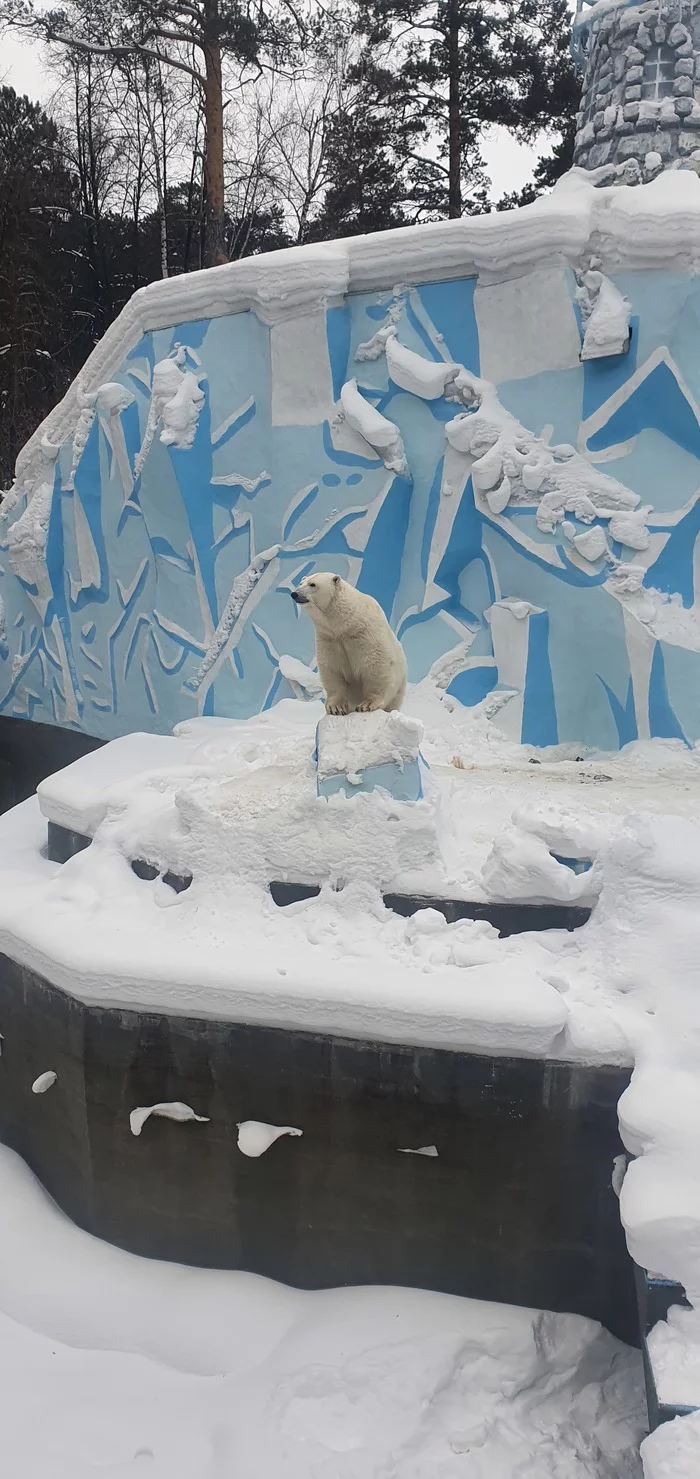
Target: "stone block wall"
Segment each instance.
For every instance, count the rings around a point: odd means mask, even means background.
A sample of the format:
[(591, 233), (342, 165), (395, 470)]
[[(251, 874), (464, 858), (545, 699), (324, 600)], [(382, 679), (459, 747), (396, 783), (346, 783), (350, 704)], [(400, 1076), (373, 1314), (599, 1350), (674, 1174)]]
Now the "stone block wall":
[(700, 15), (691, 4), (659, 4), (652, 0), (648, 4), (637, 6), (625, 5), (596, 14), (599, 7), (580, 12), (574, 31), (579, 59), (585, 63), (586, 73), (576, 138), (575, 162), (578, 167), (603, 171), (599, 182), (634, 184), (649, 180), (668, 167), (689, 168), (700, 174)]

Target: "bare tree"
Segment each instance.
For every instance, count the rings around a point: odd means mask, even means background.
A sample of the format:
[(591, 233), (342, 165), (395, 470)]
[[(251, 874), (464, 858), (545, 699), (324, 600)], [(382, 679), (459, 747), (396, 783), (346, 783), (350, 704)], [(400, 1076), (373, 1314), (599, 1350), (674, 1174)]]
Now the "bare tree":
[(267, 126), (267, 161), (271, 176), (289, 214), (296, 243), (302, 244), (306, 239), (310, 220), (328, 182), (327, 167), (327, 143), (329, 123), (338, 106), (336, 81), (334, 77), (318, 76), (309, 80), (295, 79), (280, 101), (280, 89), (273, 84), (266, 94), (259, 94), (256, 100), (259, 117)]
[(257, 87), (249, 107), (248, 137), (252, 144), (245, 164), (249, 178), (264, 182), (268, 193), (282, 202), (286, 219), (294, 241), (300, 245), (305, 242), (331, 180), (329, 145), (334, 124), (342, 113), (352, 109), (358, 90), (352, 71), (357, 48), (347, 23), (347, 13), (333, 13), (332, 40), (327, 27), (316, 37), (317, 45), (307, 50), (304, 71), (296, 73), (290, 80), (274, 75)]
[[(160, 63), (140, 56), (130, 56), (122, 61), (119, 70), (120, 85), (115, 90), (113, 106), (125, 125), (125, 176), (139, 186), (140, 196), (149, 205), (153, 196), (159, 225), (161, 277), (169, 276), (168, 229), (168, 191), (172, 169), (180, 175), (187, 151), (187, 120), (193, 105), (193, 83), (179, 74), (167, 74)], [(175, 80), (179, 76), (182, 86)]]
[(303, 24), (291, 0), (284, 0), (286, 22), (266, 13), (262, 5), (248, 8), (244, 0), (114, 0), (107, 12), (93, 0), (69, 0), (66, 9), (47, 11), (35, 5), (34, 0), (5, 0), (5, 22), (65, 47), (70, 51), (120, 62), (129, 57), (156, 64), (161, 69), (174, 69), (189, 77), (201, 95), (204, 124), (204, 162), (206, 217), (205, 265), (211, 266), (225, 259), (224, 138), (223, 58), (232, 55), (242, 64), (260, 72), (262, 50), (279, 57), (289, 42), (292, 31)]
[(115, 305), (114, 284), (105, 236), (105, 219), (113, 208), (118, 209), (120, 204), (122, 174), (119, 142), (108, 101), (107, 82), (103, 69), (91, 56), (76, 54), (66, 57), (64, 93), (67, 113), (66, 152), (77, 178), (79, 202), (84, 231), (84, 249), (93, 280), (93, 332), (97, 338), (114, 316)]

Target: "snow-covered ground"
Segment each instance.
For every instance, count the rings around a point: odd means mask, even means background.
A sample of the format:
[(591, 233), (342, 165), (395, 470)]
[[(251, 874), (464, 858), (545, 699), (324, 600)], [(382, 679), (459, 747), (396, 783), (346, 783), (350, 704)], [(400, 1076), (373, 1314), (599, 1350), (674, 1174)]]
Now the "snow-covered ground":
[[(88, 1000), (207, 1014), (390, 1041), (636, 1065), (619, 1110), (623, 1137), (634, 1157), (621, 1186), (621, 1215), (636, 1262), (683, 1283), (695, 1308), (658, 1327), (649, 1341), (664, 1401), (700, 1405), (700, 753), (673, 742), (634, 744), (617, 756), (528, 751), (505, 740), (495, 724), (498, 694), (471, 711), (452, 703), (428, 681), (410, 692), (406, 711), (423, 724), (422, 752), (430, 767), (425, 798), (408, 806), (378, 793), (318, 798), (312, 757), (320, 704), (293, 700), (244, 723), (205, 719), (186, 724), (173, 740), (118, 742), (42, 788), (42, 807), (54, 819), (96, 835), (92, 847), (62, 867), (45, 861), (45, 825), (35, 800), (0, 818), (0, 948)], [(517, 1415), (498, 1409), (497, 1436), (456, 1451), (448, 1435), (461, 1430), (473, 1376), (455, 1376), (460, 1359), (428, 1356), (389, 1387), (403, 1413), (374, 1469), (366, 1455), (395, 1399), (374, 1399), (394, 1359), (365, 1368), (358, 1352), (387, 1341), (363, 1334), (389, 1295), (302, 1296), (314, 1312), (346, 1300), (353, 1340), (336, 1329), (332, 1358), (303, 1342), (311, 1374), (266, 1427), (265, 1443), (302, 1444), (293, 1461), (270, 1449), (266, 1467), (234, 1472), (283, 1476), (460, 1475), (511, 1479), (639, 1474), (630, 1445), (623, 1467), (599, 1452), (592, 1469), (579, 1437), (555, 1459), (538, 1427), (537, 1455), (519, 1468), (503, 1455), (510, 1444), (527, 1456), (521, 1422), (541, 1421), (530, 1378)], [(469, 898), (552, 900), (593, 903), (592, 919), (576, 932), (548, 931), (501, 939), (485, 922), (450, 925), (429, 909), (405, 921), (384, 908), (380, 892), (390, 889)], [(649, 1479), (698, 1479), (700, 1459), (696, 1419), (686, 1419), (650, 1439), (645, 1459)], [(269, 896), (270, 879), (324, 882), (321, 897), (279, 910)], [(145, 883), (128, 866), (135, 857), (193, 877), (191, 887), (178, 894), (160, 878)], [(443, 1458), (436, 1457), (433, 1410), (451, 1412)], [(375, 1416), (362, 1416), (363, 1459), (346, 1435), (365, 1399)], [(182, 1473), (225, 1475), (229, 1449), (220, 1454)], [(513, 1334), (523, 1316), (510, 1313), (507, 1348), (521, 1349)], [(239, 1289), (236, 1275), (201, 1275)], [(575, 873), (561, 858), (587, 861), (588, 871)], [(469, 1321), (476, 1307), (448, 1300)], [(498, 1393), (512, 1390), (502, 1368)]]
[[(8, 877), (0, 895), (0, 947), (83, 998), (412, 1043), (599, 1062), (632, 1062), (641, 1015), (636, 993), (617, 986), (608, 944), (595, 923), (573, 935), (557, 931), (501, 939), (485, 921), (449, 925), (433, 911), (404, 920), (383, 907), (380, 890), (462, 898), (592, 903), (608, 885), (604, 856), (652, 823), (628, 820), (640, 813), (700, 819), (700, 750), (689, 751), (679, 742), (637, 743), (618, 755), (575, 758), (575, 751), (536, 752), (506, 740), (495, 724), (501, 694), (469, 711), (428, 680), (410, 692), (406, 711), (423, 725), (422, 752), (429, 766), (424, 799), (409, 806), (379, 792), (318, 798), (313, 757), (319, 702), (287, 701), (245, 723), (203, 718), (180, 726), (178, 737), (134, 736), (113, 743), (40, 787), (40, 803), (48, 818), (96, 836), (92, 847), (57, 871), (36, 855), (44, 837), (34, 802), (0, 822)], [(320, 898), (278, 910), (267, 891), (270, 879), (324, 884)], [(135, 876), (128, 863), (135, 857), (194, 880), (178, 895), (160, 877), (149, 883)], [(588, 871), (576, 874), (561, 858), (590, 860)], [(357, 770), (357, 747), (352, 746), (347, 768)], [(378, 716), (353, 716), (359, 726)]]
[(101, 1243), (73, 1226), (48, 1199), (18, 1156), (0, 1146), (0, 1420), (3, 1479), (244, 1479), (642, 1479), (638, 1448), (645, 1426), (640, 1357), (589, 1321), (575, 1316), (549, 1315), (426, 1292), (383, 1288), (300, 1293), (248, 1274), (194, 1269), (150, 1262)]

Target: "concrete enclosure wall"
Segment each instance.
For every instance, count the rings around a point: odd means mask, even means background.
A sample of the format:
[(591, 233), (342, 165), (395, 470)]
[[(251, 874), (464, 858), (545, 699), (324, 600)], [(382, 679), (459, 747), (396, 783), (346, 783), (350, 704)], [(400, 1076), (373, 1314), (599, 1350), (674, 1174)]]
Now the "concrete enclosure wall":
[[(420, 1287), (590, 1316), (627, 1341), (637, 1340), (633, 1276), (611, 1180), (613, 1158), (621, 1152), (615, 1107), (630, 1071), (359, 1042), (279, 1029), (87, 1006), (0, 955), (0, 1002), (4, 1036), (0, 1099), (0, 1139), (21, 1154), (60, 1206), (89, 1232), (146, 1256), (207, 1266), (242, 1268), (305, 1288), (374, 1283)], [(303, 1131), (277, 1140), (256, 1159), (238, 1149), (238, 1123), (251, 1119)], [(186, 1124), (150, 1117), (137, 1136), (129, 1129), (132, 1109), (183, 1100), (208, 1121)], [(51, 1070), (58, 1076), (46, 1093), (32, 1093), (34, 1077)], [(437, 1155), (401, 1153), (432, 1146)]]
[[(247, 716), (292, 693), (280, 657), (313, 661), (312, 625), (289, 598), (302, 575), (319, 568), (336, 571), (377, 598), (400, 635), (414, 682), (452, 651), (449, 692), (470, 706), (499, 686), (513, 693), (498, 717), (508, 734), (539, 746), (568, 741), (611, 748), (651, 735), (694, 741), (700, 734), (700, 625), (697, 620), (700, 282), (690, 271), (619, 271), (610, 281), (631, 303), (628, 351), (580, 362), (583, 327), (575, 272), (559, 258), (495, 281), (466, 275), (400, 289), (327, 294), (265, 320), (262, 287), (254, 309), (193, 315), (191, 284), (182, 278), (169, 287), (169, 326), (131, 332), (100, 381), (98, 363), (56, 423), (34, 439), (0, 517), (0, 713), (67, 725), (107, 739), (138, 727), (162, 731), (197, 713)], [(482, 379), (458, 395), (448, 367), (452, 361)], [(270, 258), (220, 272), (274, 273)], [(539, 460), (541, 476), (524, 485), (519, 470)], [(496, 474), (483, 465), (499, 436)], [(630, 521), (622, 494), (642, 504)], [(480, 409), (479, 438), (464, 425)]]

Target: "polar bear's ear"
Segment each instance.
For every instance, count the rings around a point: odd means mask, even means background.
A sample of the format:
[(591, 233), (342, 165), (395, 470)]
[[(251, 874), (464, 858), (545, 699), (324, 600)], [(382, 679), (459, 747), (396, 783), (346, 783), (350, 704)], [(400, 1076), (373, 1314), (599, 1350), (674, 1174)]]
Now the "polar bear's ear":
[(333, 576), (333, 584), (336, 586), (340, 584), (340, 578), (337, 574)]

